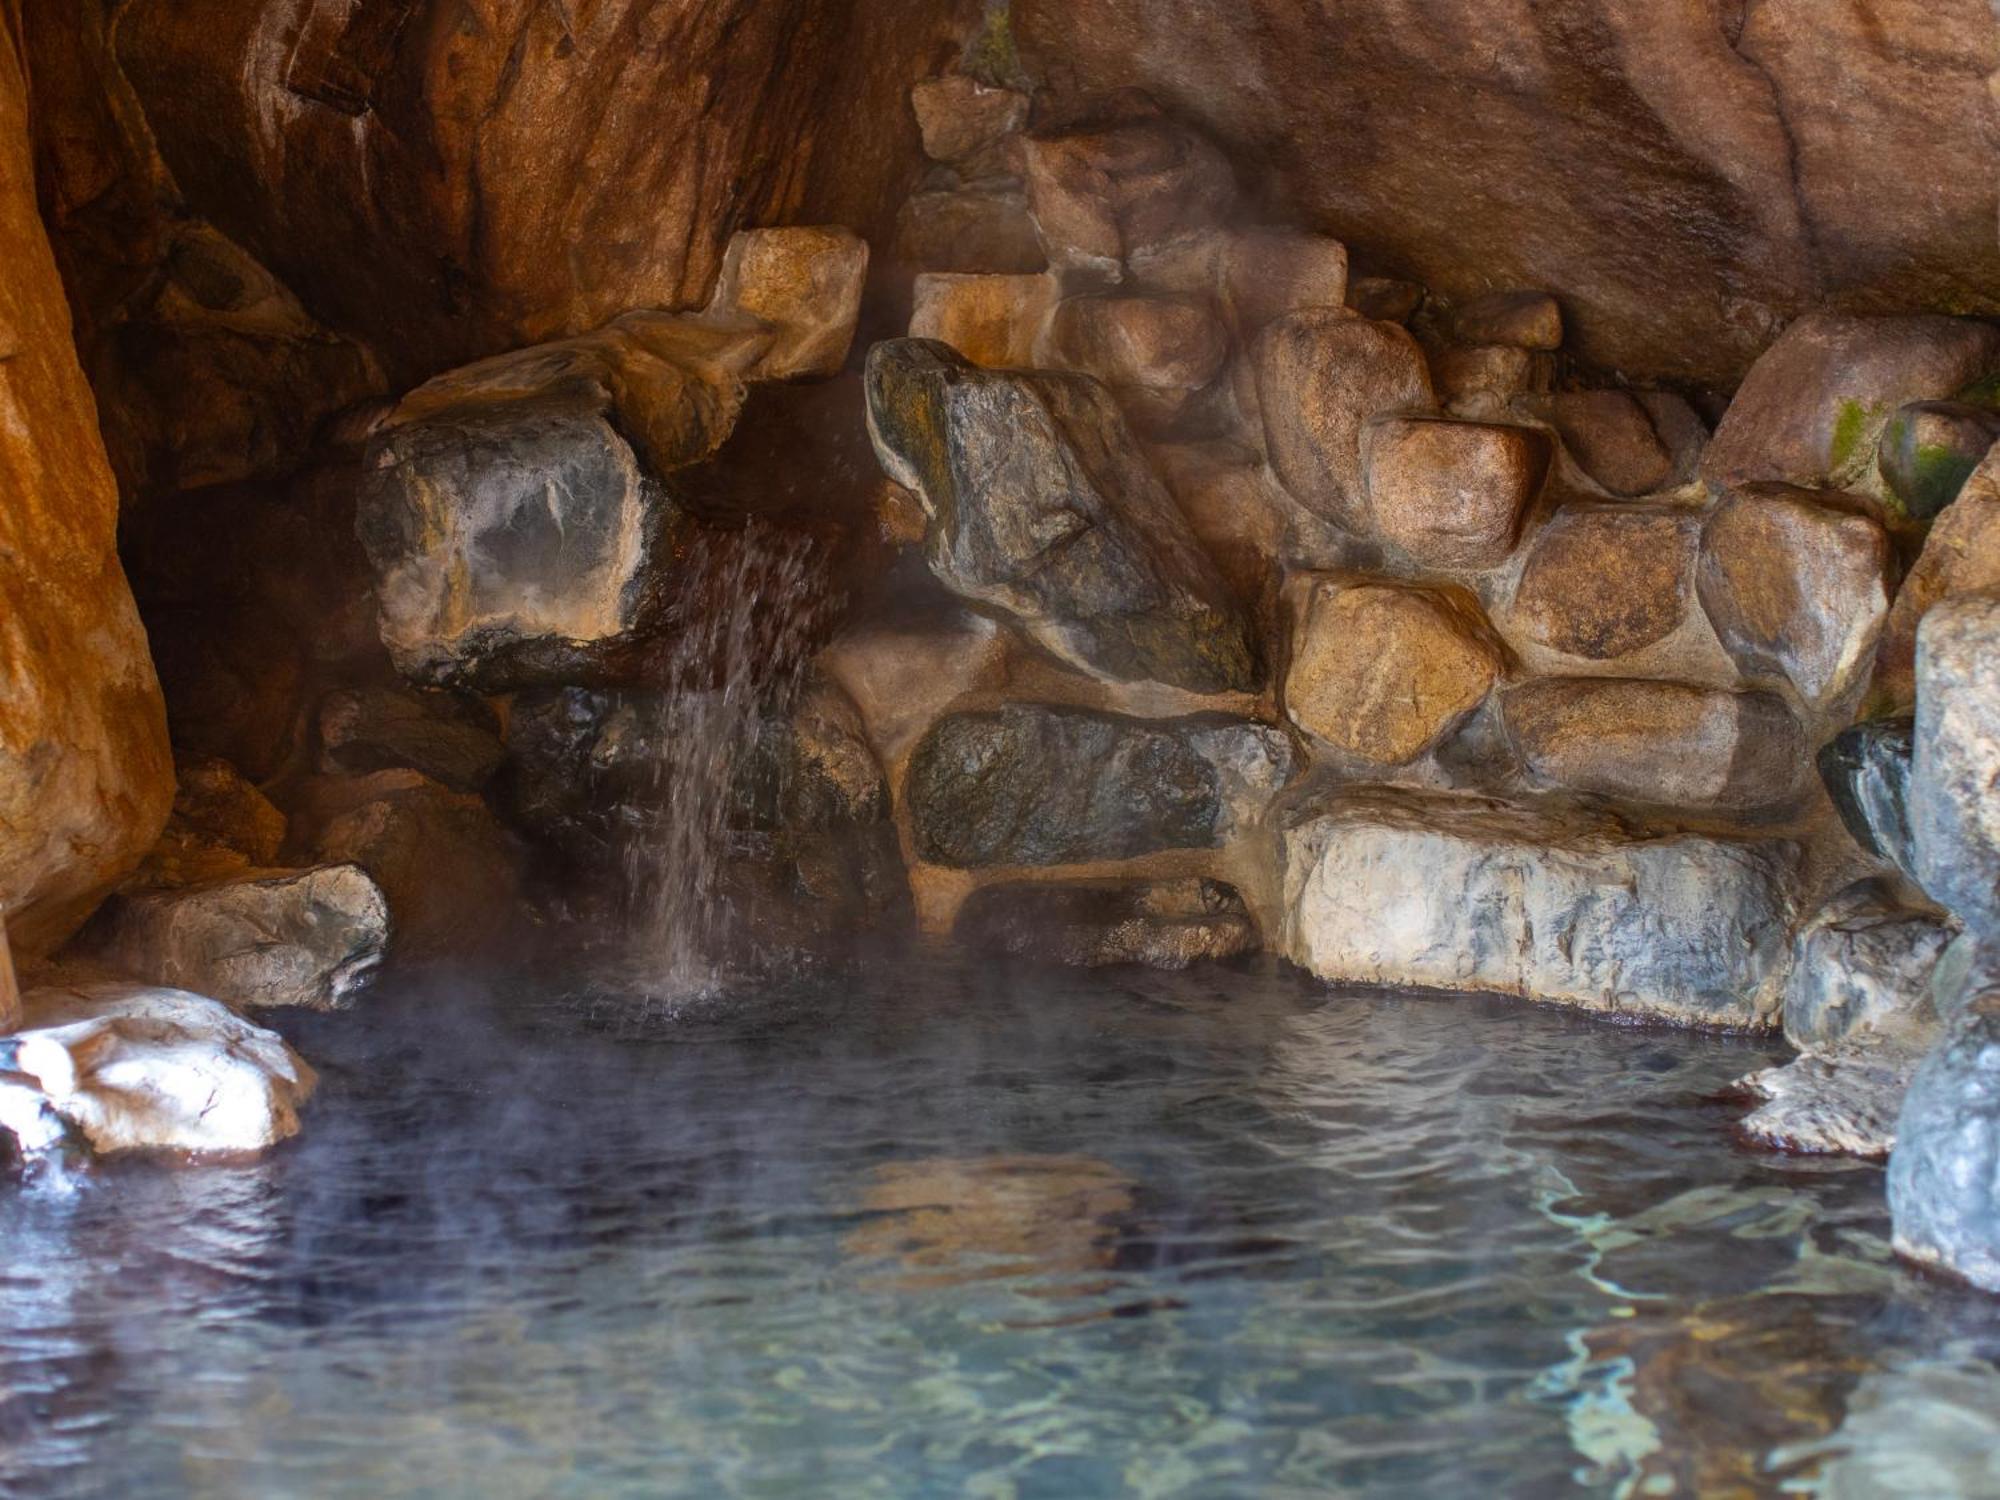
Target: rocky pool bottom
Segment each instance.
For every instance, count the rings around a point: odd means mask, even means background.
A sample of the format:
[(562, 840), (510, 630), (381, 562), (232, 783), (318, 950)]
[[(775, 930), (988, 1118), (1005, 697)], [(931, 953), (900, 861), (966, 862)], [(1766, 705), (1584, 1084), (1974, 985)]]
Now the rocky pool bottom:
[(1774, 1042), (1628, 1027), (1506, 1002), (1332, 991), (1278, 965), (1084, 973), (902, 954), (836, 980), (761, 989), (682, 1016), (562, 977), (393, 977), (360, 1015), (285, 1018), (324, 1074), (307, 1133), (259, 1161), (171, 1168), (131, 1159), (0, 1190), (0, 1493), (39, 1496), (1218, 1496), (1626, 1493), (1992, 1494), (2000, 1481), (2000, 1306), (1894, 1260), (1877, 1166), (1741, 1151), (1726, 1085), (1780, 1050)]

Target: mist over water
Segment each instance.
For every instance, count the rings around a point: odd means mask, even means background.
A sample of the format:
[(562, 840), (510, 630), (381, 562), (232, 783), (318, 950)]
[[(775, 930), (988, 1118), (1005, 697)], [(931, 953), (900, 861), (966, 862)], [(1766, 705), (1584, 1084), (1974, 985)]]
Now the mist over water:
[[(1921, 1494), (1973, 1494), (1992, 1428), (2000, 1310), (1893, 1262), (1876, 1168), (1740, 1153), (1717, 1091), (1774, 1049), (1744, 1040), (1616, 1028), (1512, 1004), (1329, 993), (1278, 967), (1084, 974), (895, 953), (843, 980), (739, 989), (697, 1030), (625, 995), (528, 975), (497, 983), (403, 975), (355, 1014), (285, 1022), (326, 1077), (306, 1134), (261, 1162), (182, 1168), (107, 1162), (72, 1193), (0, 1189), (0, 1493), (42, 1496), (1180, 1496), (1741, 1493), (1877, 1494), (1880, 1475), (1922, 1473)], [(1896, 1418), (1916, 1400), (1931, 1418), (1920, 1430)]]

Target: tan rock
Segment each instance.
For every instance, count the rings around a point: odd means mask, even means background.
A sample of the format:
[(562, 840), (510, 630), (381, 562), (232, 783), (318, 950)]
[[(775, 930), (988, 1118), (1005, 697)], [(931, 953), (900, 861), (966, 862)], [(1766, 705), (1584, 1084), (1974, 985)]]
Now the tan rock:
[(967, 75), (954, 74), (920, 81), (912, 88), (911, 101), (926, 155), (938, 161), (956, 164), (987, 150), (1026, 123), (1029, 101), (1026, 95), (1013, 90), (986, 85)]
[(1423, 353), (1409, 333), (1395, 324), (1372, 321), (1344, 311), (1314, 309), (1288, 315), (1264, 329), (1253, 349), (1256, 388), (1270, 460), (1284, 486), (1306, 507), (1359, 533), (1368, 530), (1367, 498), (1360, 449), (1362, 431), (1370, 420), (1383, 415), (1428, 413), (1436, 408)]
[(1917, 560), (1908, 573), (1890, 611), (1878, 654), (1871, 702), (1878, 711), (1908, 710), (1915, 702), (1915, 661), (1917, 630), (1924, 615), (1939, 601), (1957, 594), (2000, 586), (2000, 447), (1990, 452), (1933, 526)]
[(1418, 282), (1379, 276), (1365, 276), (1351, 279), (1346, 304), (1362, 316), (1377, 321), (1406, 323), (1426, 301), (1426, 288)]
[(1645, 495), (1668, 487), (1676, 480), (1676, 460), (1658, 434), (1647, 411), (1633, 394), (1618, 389), (1559, 392), (1547, 398), (1544, 406), (1568, 453), (1589, 478), (1614, 496), (1629, 497)]
[(1022, 368), (1033, 364), (1035, 342), (1060, 290), (1056, 278), (1050, 274), (1006, 275), (927, 273), (916, 277), (910, 335), (946, 342), (972, 362), (990, 368)]
[(1441, 743), (1484, 702), (1502, 671), (1502, 654), (1485, 632), (1476, 605), (1466, 596), (1441, 590), (1324, 578), (1308, 581), (1298, 602), (1291, 659), (1284, 682), (1285, 709), (1296, 725), (1343, 751), (1385, 768), (1406, 765)]
[(1089, 103), (1074, 118), (1031, 133), (1023, 145), (1023, 160), (1031, 209), (1050, 263), (1059, 268), (1088, 271), (1117, 280), (1129, 255), (1217, 222), (1236, 196), (1233, 171), (1219, 150), (1197, 133), (1170, 120), (1144, 97), (1124, 94)]
[(181, 885), (275, 863), (287, 832), (285, 815), (227, 761), (200, 757), (177, 762), (177, 787), (167, 828), (139, 869), (139, 881), (148, 885)]
[(71, 315), (37, 208), (24, 77), (14, 33), (0, 28), (0, 367), (0, 719), (0, 904), (14, 948), (30, 958), (44, 953), (75, 929), (104, 894), (139, 862), (163, 828), (174, 792), (163, 703), (143, 630), (116, 552), (117, 492), (97, 425), (96, 410), (71, 342)]
[(997, 684), (1003, 678), (1007, 643), (992, 619), (954, 608), (943, 613), (928, 611), (855, 624), (829, 645), (818, 659), (822, 671), (845, 691), (859, 712), (868, 742), (884, 767), (894, 770), (919, 739), (955, 700), (978, 688)]
[(724, 321), (740, 315), (769, 327), (773, 336), (769, 347), (745, 373), (749, 379), (781, 380), (809, 376), (827, 378), (839, 373), (853, 338), (869, 264), (869, 246), (857, 235), (842, 228), (800, 227), (745, 231), (734, 236), (726, 249), (710, 315)]
[(1472, 299), (1457, 310), (1454, 320), (1459, 339), (1467, 343), (1504, 345), (1527, 350), (1552, 351), (1560, 348), (1564, 331), (1560, 308), (1554, 297), (1544, 291), (1498, 291)]
[(1704, 530), (1697, 586), (1700, 601), (1723, 646), (1749, 676), (1784, 677), (1808, 704), (1819, 706), (1839, 699), (1861, 683), (1869, 668), (1888, 613), (1892, 563), (1890, 540), (1873, 518), (1820, 505), (1812, 492), (1762, 485), (1732, 495), (1711, 515)]
[(1680, 628), (1689, 611), (1701, 524), (1698, 515), (1659, 506), (1572, 504), (1563, 508), (1536, 536), (1514, 597), (1510, 619), (1527, 637), (1555, 651), (1590, 660), (1606, 661), (1629, 655), (1667, 638)]
[(1676, 683), (1622, 679), (1547, 679), (1512, 689), (1502, 696), (1502, 715), (1509, 736), (1531, 776), (1544, 784), (1646, 804), (1677, 808), (1751, 811), (1782, 803), (1796, 793), (1808, 750), (1796, 719), (1778, 698), (1763, 693), (1733, 693)]
[(1814, 312), (1795, 321), (1749, 371), (1718, 427), (1702, 464), (1702, 477), (1717, 487), (1770, 480), (1809, 487), (1854, 487), (1873, 480), (1879, 440), (1894, 413), (1906, 403), (1949, 398), (2000, 367), (2000, 326), (1966, 319), (1929, 316), (1871, 318)]
[(1049, 266), (1024, 194), (1013, 186), (982, 185), (976, 188), (923, 191), (910, 196), (899, 215), (894, 242), (895, 258), (903, 264), (933, 271), (972, 274), (1024, 275), (1042, 272)]
[(1087, 373), (1109, 385), (1132, 416), (1152, 427), (1172, 424), (1190, 396), (1219, 375), (1230, 351), (1229, 336), (1210, 299), (1194, 296), (1091, 295), (1067, 299), (1055, 308), (1040, 348), (1040, 364)]
[(1511, 553), (1522, 514), (1536, 496), (1548, 471), (1551, 447), (1543, 434), (1531, 428), (1424, 418), (1391, 417), (1369, 425), (1362, 446), (1369, 504), (1377, 533), (1426, 567), (1482, 569), (1497, 566)]

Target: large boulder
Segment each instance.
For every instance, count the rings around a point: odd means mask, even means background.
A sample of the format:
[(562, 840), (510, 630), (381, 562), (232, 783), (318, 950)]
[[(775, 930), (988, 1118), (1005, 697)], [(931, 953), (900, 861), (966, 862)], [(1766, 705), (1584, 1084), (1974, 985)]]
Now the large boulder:
[(1013, 0), (1010, 28), (1028, 69), (1066, 94), (1136, 83), (1259, 168), (1259, 187), (1314, 227), (1347, 241), (1364, 261), (1418, 278), (1452, 300), (1507, 287), (1549, 287), (1561, 295), (1566, 348), (1589, 367), (1729, 387), (1789, 317), (1824, 302), (1856, 309), (2000, 312), (2000, 240), (1996, 242), (1986, 79), (2000, 54), (2000, 28), (1984, 0), (1881, 0), (1838, 6), (1791, 0), (1745, 6), (1630, 4), (1612, 0), (1246, 0), (1241, 4), (1166, 4), (1159, 0)]
[(1895, 1249), (1917, 1261), (1946, 1270), (1986, 1290), (2000, 1293), (2000, 990), (1972, 1002), (1910, 1081), (1897, 1123), (1887, 1180)]
[[(471, 358), (592, 328), (630, 307), (700, 308), (719, 278), (731, 234), (748, 225), (839, 223), (879, 242), (923, 158), (907, 92), (961, 36), (970, 8), (959, 0), (898, 0), (886, 7), (849, 0), (721, 0), (665, 7), (625, 0), (573, 12), (506, 3), (468, 23), (442, 0), (372, 5), (151, 1), (116, 8), (114, 96), (135, 104), (179, 191), (339, 329), (363, 336), (400, 384)], [(93, 1), (36, 18), (55, 46), (69, 26), (57, 13), (98, 9)]]
[(1664, 807), (1752, 812), (1783, 805), (1795, 796), (1808, 747), (1796, 718), (1782, 700), (1771, 694), (1710, 689), (1679, 683), (1631, 679), (1551, 678), (1512, 689), (1501, 700), (1506, 731), (1531, 776), (1546, 785)]
[(1551, 462), (1547, 436), (1531, 428), (1487, 423), (1392, 417), (1373, 423), (1364, 434), (1362, 450), (1369, 507), (1377, 533), (1423, 567), (1479, 570), (1498, 566), (1511, 554), (1522, 516), (1537, 497)]
[(399, 670), (418, 681), (499, 687), (587, 678), (616, 668), (640, 649), (666, 612), (671, 555), (688, 522), (662, 485), (662, 477), (711, 456), (728, 436), (746, 396), (744, 378), (771, 347), (769, 334), (636, 313), (592, 334), (495, 358), (439, 377), (406, 396), (370, 443), (356, 526), (375, 573), (382, 640)]
[(1796, 320), (1749, 371), (1716, 431), (1702, 463), (1702, 477), (1722, 487), (1766, 480), (1807, 487), (1847, 487), (1872, 478), (1883, 429), (1900, 407), (1908, 402), (1953, 397), (2000, 367), (2000, 327), (1970, 320), (1931, 316), (1868, 318), (1816, 312)]
[(1013, 615), (1039, 644), (1087, 672), (1118, 682), (1152, 681), (1195, 692), (1246, 691), (1256, 686), (1256, 662), (1246, 623), (1225, 585), (1132, 439), (1107, 389), (1085, 376), (979, 370), (942, 343), (904, 339), (875, 346), (868, 359), (868, 420), (878, 456), (891, 478), (920, 494), (930, 518), (928, 553), (937, 578), (962, 596)]
[(1787, 680), (1808, 705), (1819, 706), (1840, 700), (1866, 682), (1889, 608), (1894, 563), (1888, 536), (1870, 516), (1826, 507), (1807, 492), (1760, 486), (1732, 495), (1707, 519), (1696, 586), (1702, 605), (1724, 648), (1749, 676)]
[(389, 909), (381, 890), (358, 865), (335, 865), (303, 870), (253, 870), (183, 887), (126, 890), (113, 897), (78, 937), (77, 950), (147, 984), (195, 991), (243, 1008), (287, 1006), (326, 1010), (350, 1007), (372, 980), (390, 942)]
[(2000, 589), (1957, 596), (1932, 608), (1918, 633), (1917, 708), (1909, 802), (1916, 877), (1929, 895), (1958, 916), (1982, 940), (2000, 939)]
[(1282, 729), (1218, 715), (1157, 722), (1034, 704), (1013, 704), (994, 710), (951, 714), (934, 725), (912, 753), (904, 792), (918, 855), (929, 862), (950, 867), (1035, 866), (1124, 859), (1166, 850), (1216, 848), (1250, 832), (1298, 766), (1299, 755)]
[(142, 858), (165, 824), (174, 792), (163, 703), (141, 623), (115, 549), (119, 499), (97, 424), (95, 408), (71, 342), (71, 316), (37, 209), (26, 91), (16, 32), (0, 35), (0, 481), (0, 769), (0, 904), (11, 943), (29, 956), (45, 952), (74, 930), (100, 898)]
[(1697, 514), (1671, 507), (1629, 504), (1574, 504), (1563, 507), (1535, 537), (1518, 583), (1507, 621), (1530, 641), (1568, 657), (1607, 662), (1630, 656), (1667, 639), (1681, 628), (1692, 606), (1701, 520)]
[(953, 931), (957, 941), (975, 950), (1076, 966), (1136, 964), (1178, 970), (1198, 961), (1225, 959), (1255, 949), (1259, 939), (1256, 927), (1236, 889), (1213, 879), (1189, 878), (1146, 882), (1004, 883), (975, 890), (960, 910)]
[(75, 1136), (97, 1152), (148, 1149), (201, 1153), (236, 1153), (260, 1150), (297, 1134), (299, 1108), (316, 1088), (316, 1073), (280, 1036), (245, 1020), (219, 1001), (188, 992), (125, 982), (94, 981), (29, 991), (21, 1030), (0, 1040), (0, 1129), (11, 1131), (25, 1152), (53, 1151)]
[(1283, 833), (1285, 912), (1282, 952), (1314, 974), (1339, 983), (1499, 993), (1619, 1016), (1734, 1029), (1766, 1027), (1771, 1021), (1758, 996), (1786, 965), (1799, 852), (1789, 841), (1731, 839), (1688, 833), (1639, 834), (1612, 820), (1474, 798), (1356, 793), (1306, 813)]

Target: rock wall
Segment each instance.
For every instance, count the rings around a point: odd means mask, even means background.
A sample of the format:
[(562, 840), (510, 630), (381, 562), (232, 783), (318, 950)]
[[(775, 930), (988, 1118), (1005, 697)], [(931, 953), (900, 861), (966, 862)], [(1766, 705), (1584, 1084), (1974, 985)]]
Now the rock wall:
[(0, 909), (13, 945), (32, 957), (66, 936), (150, 847), (166, 820), (173, 785), (162, 702), (140, 621), (114, 547), (118, 497), (98, 430), (96, 409), (71, 343), (68, 306), (36, 207), (26, 78), (13, 32), (0, 27), (0, 800)]
[(1602, 368), (1728, 387), (1791, 317), (1824, 301), (1854, 311), (2000, 312), (1993, 108), (1985, 80), (2000, 64), (2000, 25), (1985, 0), (1242, 0), (1014, 0), (1012, 33), (1026, 69), (1060, 96), (1142, 86), (1225, 144), (1262, 199), (1349, 243), (1365, 268), (1418, 278), (1451, 297), (1518, 285), (1560, 289), (1576, 353)]

